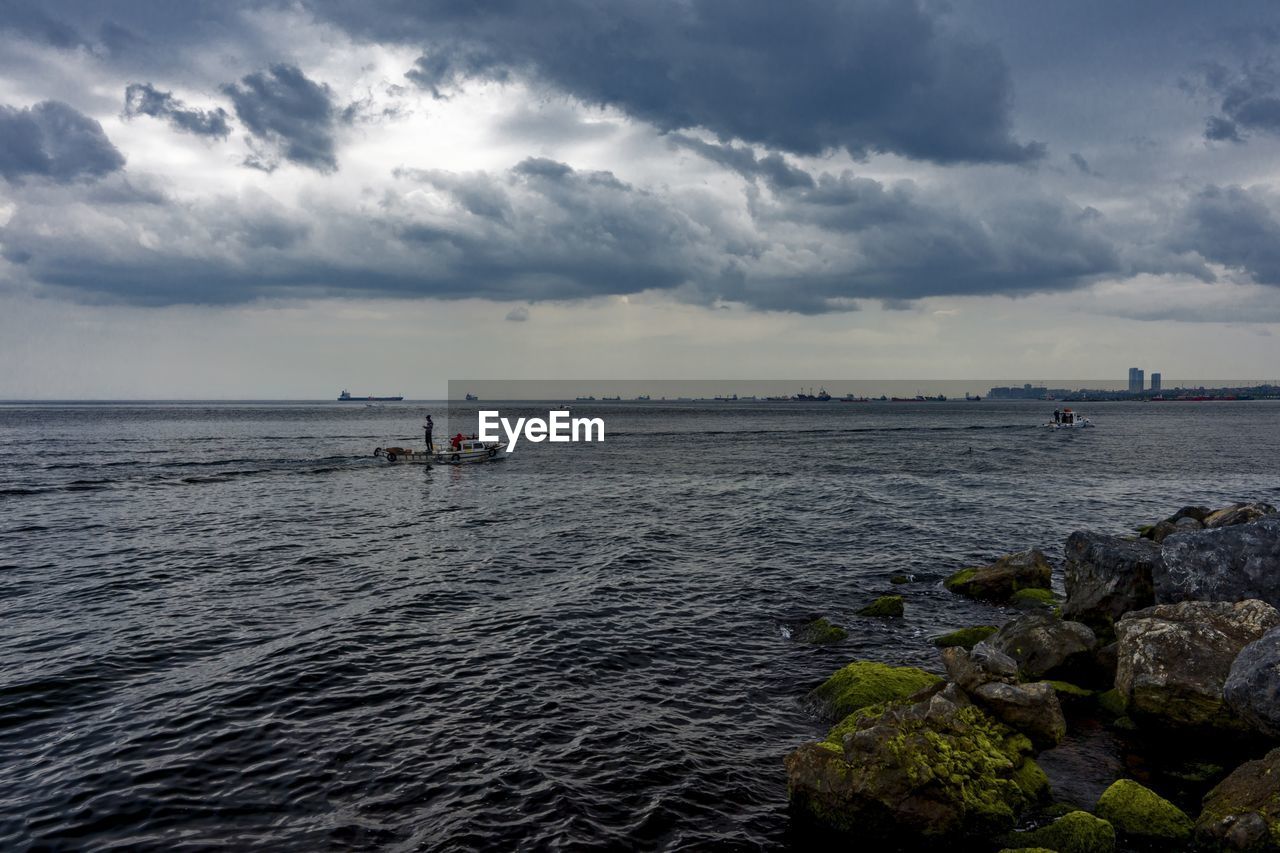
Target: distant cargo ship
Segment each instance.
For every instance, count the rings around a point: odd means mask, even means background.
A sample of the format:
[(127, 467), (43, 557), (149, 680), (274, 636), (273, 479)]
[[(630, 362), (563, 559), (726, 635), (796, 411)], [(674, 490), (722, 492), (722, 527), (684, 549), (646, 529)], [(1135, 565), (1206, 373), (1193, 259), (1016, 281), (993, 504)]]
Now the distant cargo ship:
[(404, 401), (404, 396), (352, 396), (347, 389), (343, 389), (337, 399), (339, 402), (373, 402)]

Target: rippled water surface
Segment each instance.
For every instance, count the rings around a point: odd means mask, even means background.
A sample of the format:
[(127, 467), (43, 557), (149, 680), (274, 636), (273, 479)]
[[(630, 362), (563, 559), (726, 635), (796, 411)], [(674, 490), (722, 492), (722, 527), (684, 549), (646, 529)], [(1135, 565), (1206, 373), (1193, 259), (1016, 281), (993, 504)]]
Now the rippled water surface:
[[(939, 579), (968, 561), (1034, 545), (1059, 558), (1065, 535), (1082, 525), (1119, 532), (1188, 504), (1280, 499), (1280, 403), (1094, 404), (1094, 431), (1038, 429), (1052, 405), (984, 402), (918, 404), (597, 404), (576, 414), (603, 414), (609, 434), (604, 445), (522, 445), (505, 463), (467, 467), (393, 467), (369, 456), (374, 446), (410, 442), (426, 410), (447, 430), (443, 406), (409, 403), (377, 409), (327, 404), (0, 405), (0, 849), (54, 848), (525, 849), (592, 847), (766, 849), (803, 846), (786, 813), (783, 755), (824, 728), (802, 705), (803, 692), (854, 656), (938, 667), (929, 635), (1000, 615), (945, 593)], [(850, 640), (836, 647), (803, 647), (784, 637), (784, 626), (821, 613), (850, 628)], [(852, 613), (885, 590), (893, 573), (911, 573), (904, 620), (864, 620)], [(453, 426), (475, 427), (455, 409)]]

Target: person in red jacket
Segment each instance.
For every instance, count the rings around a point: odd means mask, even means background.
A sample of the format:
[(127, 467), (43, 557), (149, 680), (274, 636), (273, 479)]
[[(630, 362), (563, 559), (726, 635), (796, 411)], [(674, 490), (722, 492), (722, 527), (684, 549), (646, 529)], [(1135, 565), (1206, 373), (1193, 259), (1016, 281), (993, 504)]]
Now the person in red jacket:
[(460, 449), (461, 443), (464, 439), (463, 433), (458, 432), (451, 440), (452, 449), (456, 451)]

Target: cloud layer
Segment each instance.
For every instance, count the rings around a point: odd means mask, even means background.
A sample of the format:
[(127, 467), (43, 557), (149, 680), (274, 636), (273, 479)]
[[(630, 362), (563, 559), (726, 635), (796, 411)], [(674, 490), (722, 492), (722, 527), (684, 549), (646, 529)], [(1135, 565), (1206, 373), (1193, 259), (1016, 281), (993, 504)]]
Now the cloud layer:
[(521, 304), (509, 318), (526, 319), (528, 303), (650, 293), (672, 300), (814, 314), (855, 309), (866, 299), (897, 307), (922, 298), (1068, 293), (1142, 277), (1246, 287), (1280, 285), (1280, 205), (1267, 164), (1280, 141), (1280, 45), (1248, 30), (1256, 7), (1243, 3), (1212, 37), (1192, 4), (1169, 3), (1156, 34), (1151, 13), (1093, 5), (1075, 11), (879, 0), (533, 2), (496, 8), (452, 2), (341, 4), (320, 0), (159, 5), (7, 1), (0, 16), (4, 103), (0, 108), (1, 286), (43, 290), (71, 298), (150, 305), (242, 303), (264, 298), (352, 296), (490, 299)]

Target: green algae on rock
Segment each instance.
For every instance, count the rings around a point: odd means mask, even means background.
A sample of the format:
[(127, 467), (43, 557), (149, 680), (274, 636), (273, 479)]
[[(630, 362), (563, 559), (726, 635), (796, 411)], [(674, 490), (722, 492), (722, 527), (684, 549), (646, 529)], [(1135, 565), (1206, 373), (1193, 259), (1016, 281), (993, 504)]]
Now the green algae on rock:
[(1191, 838), (1193, 824), (1189, 817), (1174, 804), (1133, 780), (1121, 779), (1112, 784), (1100, 797), (1096, 810), (1097, 816), (1109, 822), (1121, 836), (1142, 842), (1184, 843)]
[(924, 689), (938, 684), (942, 678), (914, 667), (894, 667), (871, 661), (855, 661), (840, 669), (809, 694), (810, 698), (820, 703), (831, 718), (842, 719), (855, 711), (882, 703), (905, 699)]
[(998, 627), (982, 625), (959, 629), (933, 638), (929, 641), (935, 646), (942, 648), (959, 647), (966, 649), (972, 649), (975, 645), (998, 631)]
[(823, 616), (799, 627), (792, 635), (797, 642), (819, 645), (837, 643), (847, 638), (848, 634), (844, 629), (833, 624)]
[(1049, 680), (1044, 683), (1049, 684), (1055, 691), (1061, 700), (1081, 700), (1090, 698), (1094, 696), (1094, 691), (1083, 688), (1069, 682), (1058, 680)]
[(1113, 688), (1098, 695), (1097, 700), (1099, 705), (1103, 710), (1112, 715), (1117, 717), (1124, 716), (1127, 712), (1127, 697), (1117, 689)]
[(1028, 846), (1045, 848), (1062, 853), (1112, 853), (1115, 849), (1115, 831), (1110, 823), (1083, 811), (1073, 811), (1059, 818), (1048, 825), (1016, 836), (1018, 843), (1025, 842)]
[(1041, 551), (1033, 549), (1028, 551), (1006, 555), (989, 565), (963, 569), (953, 574), (944, 581), (944, 586), (952, 592), (972, 598), (999, 602), (1008, 601), (1017, 591), (1030, 588), (1049, 589), (1051, 580), (1051, 568)]
[(1201, 846), (1213, 849), (1262, 850), (1272, 851), (1280, 850), (1280, 748), (1271, 750), (1263, 759), (1245, 762), (1205, 795), (1202, 804), (1202, 811), (1195, 823), (1196, 840)]
[(882, 596), (870, 605), (856, 612), (859, 616), (872, 617), (902, 617), (904, 613), (904, 601), (902, 596)]
[(1051, 791), (1050, 781), (1047, 775), (1034, 759), (1026, 757), (1023, 762), (1014, 772), (1011, 777), (1026, 797), (1029, 803), (1040, 803), (1047, 800)]
[(911, 583), (914, 580), (912, 576), (904, 574), (894, 574), (889, 579), (891, 584), (895, 585), (899, 585)]
[(859, 838), (900, 842), (965, 836), (982, 837), (1007, 831), (1024, 808), (1044, 795), (1045, 778), (1036, 766), (1026, 766), (1029, 742), (968, 703), (953, 686), (915, 704), (897, 703), (853, 715), (852, 724), (844, 725), (840, 745), (828, 741), (803, 745), (786, 758), (789, 795), (795, 809), (829, 828), (857, 833)]
[(1015, 591), (1010, 598), (1010, 605), (1020, 609), (1040, 609), (1053, 610), (1058, 607), (1058, 598), (1050, 589), (1036, 588), (1028, 588)]

